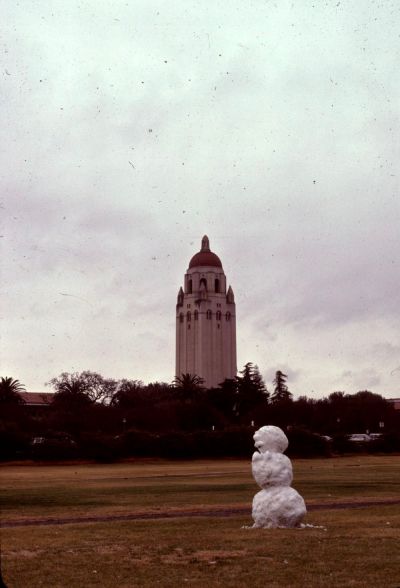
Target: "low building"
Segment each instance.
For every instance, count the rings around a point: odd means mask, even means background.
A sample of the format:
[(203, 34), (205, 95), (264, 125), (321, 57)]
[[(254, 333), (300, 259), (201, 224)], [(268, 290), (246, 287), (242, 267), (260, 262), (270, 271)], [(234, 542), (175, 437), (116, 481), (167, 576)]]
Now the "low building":
[(22, 399), (27, 407), (45, 407), (50, 405), (54, 397), (54, 393), (34, 392), (19, 392), (18, 394)]
[(389, 402), (394, 405), (395, 410), (400, 410), (400, 398), (387, 398), (389, 399), (385, 399)]

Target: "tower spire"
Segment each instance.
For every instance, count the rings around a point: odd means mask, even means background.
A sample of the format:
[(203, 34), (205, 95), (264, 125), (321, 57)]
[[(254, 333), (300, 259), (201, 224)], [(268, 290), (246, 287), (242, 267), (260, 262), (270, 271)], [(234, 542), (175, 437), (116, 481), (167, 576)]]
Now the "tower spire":
[(209, 240), (208, 236), (206, 235), (204, 235), (202, 239), (201, 247), (201, 251), (210, 251)]

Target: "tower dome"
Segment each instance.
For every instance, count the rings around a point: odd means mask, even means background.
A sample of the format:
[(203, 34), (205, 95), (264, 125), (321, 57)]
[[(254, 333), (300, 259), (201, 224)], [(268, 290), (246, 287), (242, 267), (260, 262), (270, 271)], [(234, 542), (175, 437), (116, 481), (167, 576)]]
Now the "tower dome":
[(189, 263), (189, 269), (194, 267), (205, 266), (217, 267), (222, 268), (222, 263), (218, 256), (210, 250), (209, 241), (208, 237), (204, 234), (202, 241), (201, 250), (192, 257)]

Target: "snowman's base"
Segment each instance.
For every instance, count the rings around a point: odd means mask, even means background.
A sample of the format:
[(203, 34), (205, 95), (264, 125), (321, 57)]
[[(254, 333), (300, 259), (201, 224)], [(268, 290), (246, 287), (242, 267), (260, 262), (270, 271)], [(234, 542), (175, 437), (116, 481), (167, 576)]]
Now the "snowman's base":
[(291, 487), (276, 486), (261, 490), (255, 495), (253, 500), (252, 515), (254, 522), (253, 528), (291, 528), (300, 527), (302, 520), (306, 513), (306, 507), (303, 499), (296, 490)]

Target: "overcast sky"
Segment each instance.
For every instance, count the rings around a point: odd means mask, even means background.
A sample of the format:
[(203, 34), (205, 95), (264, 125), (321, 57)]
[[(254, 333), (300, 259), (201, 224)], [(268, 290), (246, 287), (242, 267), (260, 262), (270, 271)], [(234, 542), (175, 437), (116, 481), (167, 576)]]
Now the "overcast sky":
[(286, 371), (293, 394), (320, 397), (339, 389), (351, 394), (365, 388), (392, 398), (400, 395), (400, 198), (399, 194), (400, 8), (398, 1), (248, 0), (103, 1), (47, 0), (16, 2), (9, 0), (2, 7), (1, 68), (1, 113), (2, 319), (1, 375), (17, 378), (31, 391), (48, 390), (43, 384), (63, 371), (94, 370), (107, 377), (170, 381), (174, 378), (176, 296), (191, 257), (199, 249), (203, 234), (209, 235), (211, 248), (219, 256), (236, 297), (239, 368), (248, 360), (258, 364), (269, 388), (276, 369)]

